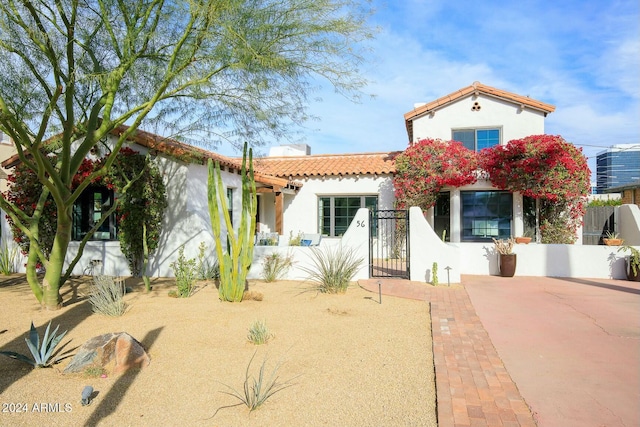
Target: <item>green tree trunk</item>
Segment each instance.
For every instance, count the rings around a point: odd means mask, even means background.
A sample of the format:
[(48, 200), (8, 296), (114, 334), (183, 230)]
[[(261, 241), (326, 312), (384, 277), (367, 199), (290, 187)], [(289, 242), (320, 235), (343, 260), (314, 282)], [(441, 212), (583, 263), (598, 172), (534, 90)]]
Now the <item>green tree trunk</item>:
[(143, 232), (143, 257), (141, 273), (143, 281), (144, 282), (146, 291), (149, 292), (151, 289), (149, 276), (147, 274), (147, 269), (149, 257), (149, 250), (147, 242), (147, 228), (145, 223), (142, 224)]
[(56, 310), (62, 307), (62, 299), (60, 293), (61, 278), (63, 271), (64, 262), (71, 237), (72, 219), (69, 213), (70, 209), (58, 212), (57, 223), (57, 229), (52, 249), (46, 266), (46, 270), (42, 285), (43, 293), (42, 306), (48, 310)]
[(28, 253), (27, 259), (26, 270), (26, 275), (27, 281), (33, 293), (37, 299), (40, 304), (43, 300), (43, 291), (38, 279), (37, 274), (37, 264), (39, 260), (38, 254), (34, 247), (31, 247)]

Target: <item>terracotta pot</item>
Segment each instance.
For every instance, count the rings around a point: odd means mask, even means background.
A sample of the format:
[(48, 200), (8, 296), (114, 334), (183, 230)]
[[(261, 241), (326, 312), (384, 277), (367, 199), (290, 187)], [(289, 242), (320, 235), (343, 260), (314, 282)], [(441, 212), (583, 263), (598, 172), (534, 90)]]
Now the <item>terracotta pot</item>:
[(516, 237), (515, 239), (516, 243), (521, 244), (527, 244), (531, 242), (532, 238), (530, 237)]
[(499, 262), (500, 276), (505, 277), (513, 277), (515, 273), (516, 265), (516, 254), (499, 254)]
[(603, 238), (603, 242), (608, 246), (621, 246), (623, 243), (623, 239), (617, 239), (607, 238)]

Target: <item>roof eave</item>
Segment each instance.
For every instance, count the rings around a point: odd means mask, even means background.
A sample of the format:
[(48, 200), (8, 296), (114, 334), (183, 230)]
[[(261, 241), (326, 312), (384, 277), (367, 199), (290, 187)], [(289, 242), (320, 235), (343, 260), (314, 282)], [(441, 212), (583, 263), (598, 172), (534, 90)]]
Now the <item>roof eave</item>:
[(412, 120), (434, 113), (438, 110), (452, 103), (473, 95), (478, 95), (482, 94), (491, 97), (507, 101), (519, 106), (542, 112), (545, 117), (550, 113), (555, 111), (555, 106), (526, 97), (475, 82), (471, 85), (437, 99), (431, 102), (416, 108), (404, 114), (405, 122), (410, 143), (413, 139), (413, 129)]

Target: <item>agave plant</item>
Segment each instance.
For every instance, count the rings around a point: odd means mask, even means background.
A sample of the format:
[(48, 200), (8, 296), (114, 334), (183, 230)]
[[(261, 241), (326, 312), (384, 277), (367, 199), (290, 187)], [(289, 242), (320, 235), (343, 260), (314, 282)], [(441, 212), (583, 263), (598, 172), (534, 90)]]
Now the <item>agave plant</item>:
[(44, 367), (49, 367), (58, 362), (62, 358), (57, 356), (54, 351), (67, 332), (66, 331), (58, 335), (59, 324), (50, 335), (51, 320), (45, 331), (43, 338), (41, 343), (39, 335), (32, 321), (29, 336), (25, 341), (34, 359), (19, 353), (8, 351), (0, 351), (0, 354), (4, 355), (29, 364), (37, 368)]

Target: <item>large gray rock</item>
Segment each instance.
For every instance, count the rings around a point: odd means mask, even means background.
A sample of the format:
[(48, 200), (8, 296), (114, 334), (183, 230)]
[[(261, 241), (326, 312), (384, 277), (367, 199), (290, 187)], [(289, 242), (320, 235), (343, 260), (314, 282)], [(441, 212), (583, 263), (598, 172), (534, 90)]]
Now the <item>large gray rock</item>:
[(82, 345), (67, 367), (64, 369), (64, 373), (75, 373), (82, 372), (89, 367), (102, 367), (114, 374), (122, 373), (132, 368), (141, 368), (149, 365), (150, 359), (148, 355), (140, 343), (127, 333), (121, 332), (119, 333), (109, 333), (97, 336), (92, 338)]

